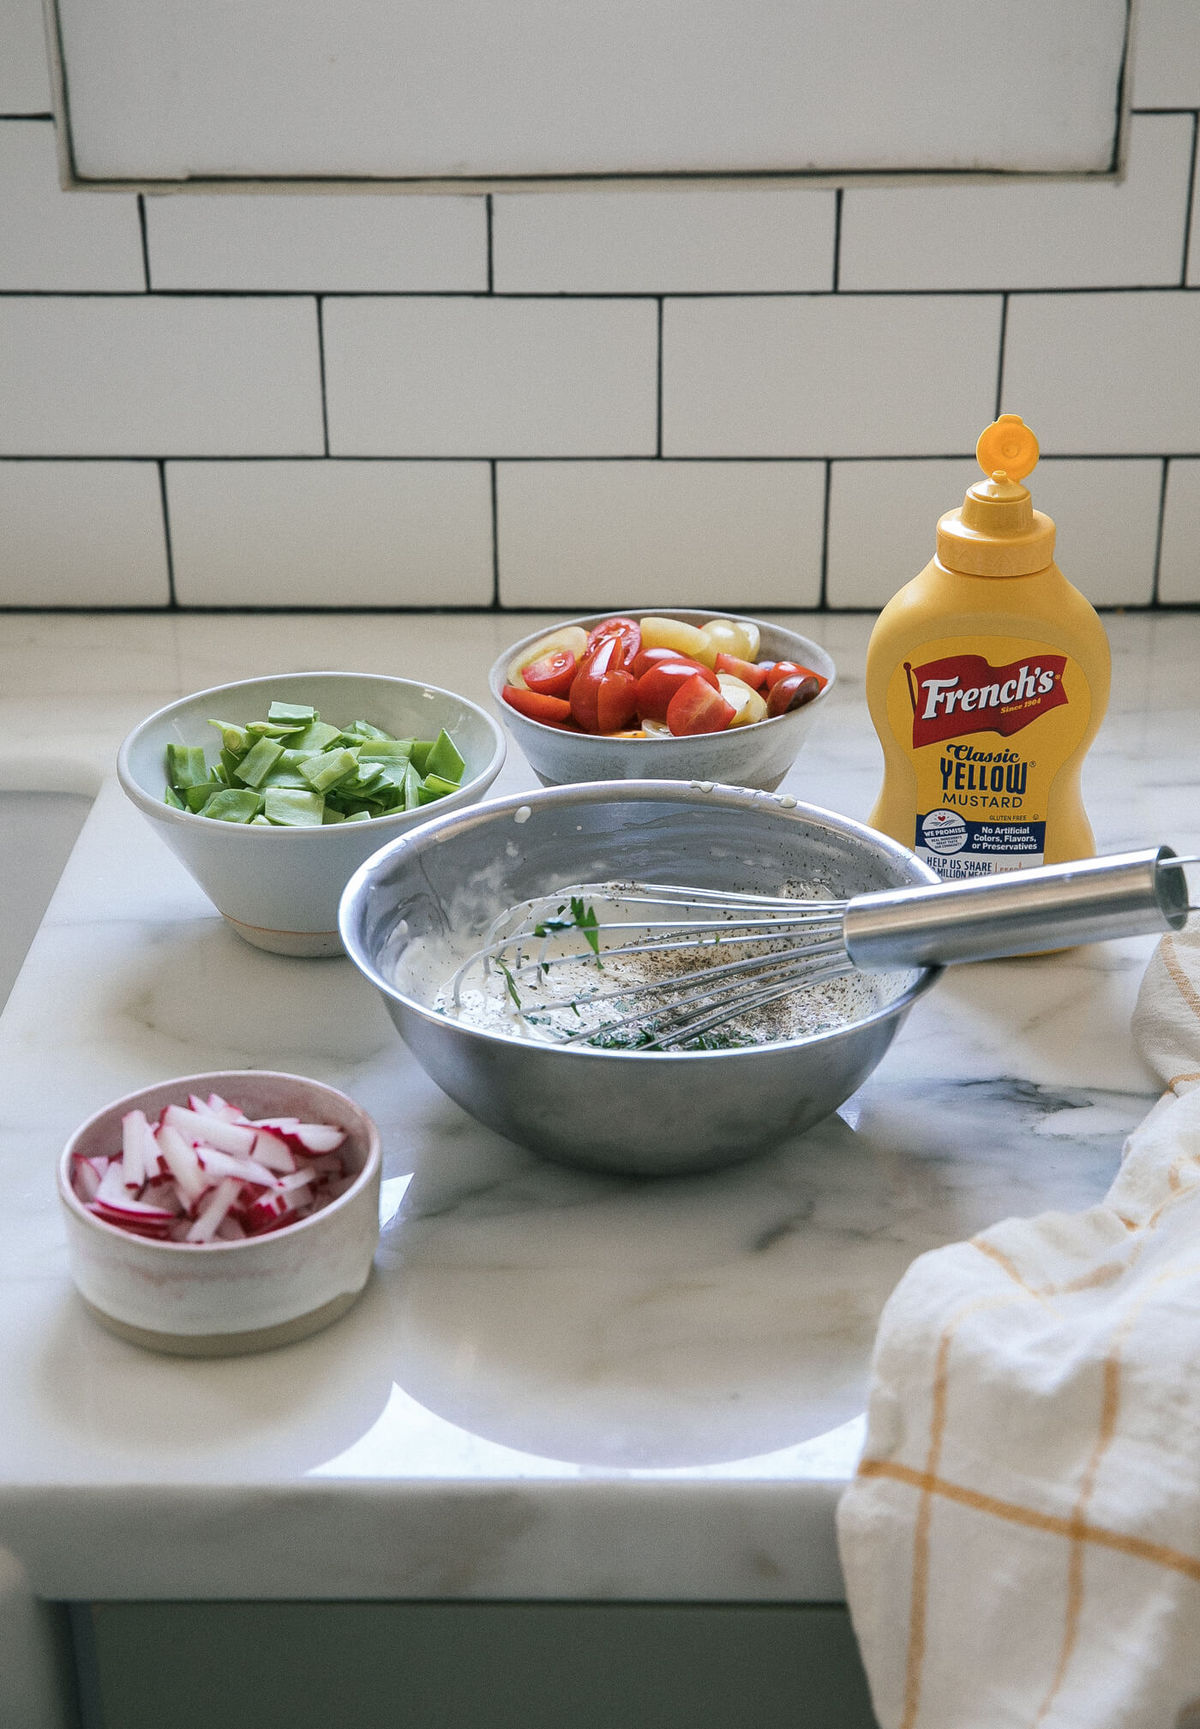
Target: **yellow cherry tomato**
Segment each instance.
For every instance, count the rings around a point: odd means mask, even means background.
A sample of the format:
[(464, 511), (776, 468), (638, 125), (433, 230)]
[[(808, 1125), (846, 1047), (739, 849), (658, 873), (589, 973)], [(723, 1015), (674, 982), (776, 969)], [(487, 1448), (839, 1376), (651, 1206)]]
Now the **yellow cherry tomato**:
[(755, 723), (767, 717), (767, 703), (759, 692), (734, 675), (718, 672), (717, 677), (721, 695), (735, 710), (734, 718), (729, 722), (731, 728)]
[(719, 651), (754, 664), (757, 659), (760, 645), (760, 632), (757, 625), (733, 620), (716, 618), (709, 620), (701, 627), (702, 633), (712, 645), (713, 659)]
[(712, 669), (717, 649), (700, 628), (677, 619), (649, 616), (640, 619), (642, 648), (664, 647), (675, 650)]

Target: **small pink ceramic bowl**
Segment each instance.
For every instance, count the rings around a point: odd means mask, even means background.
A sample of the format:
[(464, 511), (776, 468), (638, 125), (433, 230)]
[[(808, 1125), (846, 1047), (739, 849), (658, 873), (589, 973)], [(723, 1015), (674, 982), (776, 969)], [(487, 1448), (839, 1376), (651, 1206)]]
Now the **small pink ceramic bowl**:
[[(195, 1356), (235, 1355), (289, 1343), (314, 1333), (347, 1312), (368, 1281), (379, 1234), (380, 1140), (375, 1123), (354, 1101), (336, 1089), (310, 1079), (270, 1071), (244, 1070), (198, 1074), (167, 1080), (113, 1102), (84, 1122), (69, 1139), (58, 1164), (58, 1187), (66, 1222), (72, 1278), (88, 1311), (109, 1330), (134, 1343), (164, 1352)], [(123, 1115), (140, 1108), (152, 1122), (165, 1105), (214, 1092), (240, 1107), (248, 1117), (291, 1116), (341, 1127), (347, 1136), (341, 1150), (356, 1177), (335, 1201), (291, 1225), (243, 1240), (189, 1245), (140, 1237), (100, 1219), (82, 1204), (70, 1181), (74, 1156), (111, 1155), (121, 1149)]]

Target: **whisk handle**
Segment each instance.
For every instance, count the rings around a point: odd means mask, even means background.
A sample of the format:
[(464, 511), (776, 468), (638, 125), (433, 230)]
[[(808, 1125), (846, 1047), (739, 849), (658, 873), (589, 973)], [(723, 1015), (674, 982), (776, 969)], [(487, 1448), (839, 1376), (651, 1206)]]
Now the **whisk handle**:
[(848, 901), (844, 922), (845, 945), (852, 961), (865, 971), (897, 970), (919, 965), (944, 965), (1060, 949), (1109, 938), (1156, 933), (1182, 928), (1188, 914), (1188, 890), (1183, 870), (1172, 865), (1173, 849), (1161, 847), (931, 886), (862, 894)]

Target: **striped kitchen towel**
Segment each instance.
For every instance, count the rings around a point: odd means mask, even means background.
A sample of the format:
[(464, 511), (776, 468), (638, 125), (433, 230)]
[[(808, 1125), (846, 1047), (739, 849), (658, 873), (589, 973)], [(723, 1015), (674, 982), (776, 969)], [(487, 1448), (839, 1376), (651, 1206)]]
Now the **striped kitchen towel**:
[(1134, 1014), (1134, 1037), (1168, 1089), (1126, 1144), (1120, 1171), (1102, 1203), (1087, 1211), (1005, 1220), (971, 1240), (925, 1254), (911, 1266), (885, 1307), (875, 1347), (867, 1436), (858, 1473), (838, 1507), (838, 1536), (849, 1604), (881, 1729), (1200, 1729), (1200, 931), (1163, 937), (1149, 965)]

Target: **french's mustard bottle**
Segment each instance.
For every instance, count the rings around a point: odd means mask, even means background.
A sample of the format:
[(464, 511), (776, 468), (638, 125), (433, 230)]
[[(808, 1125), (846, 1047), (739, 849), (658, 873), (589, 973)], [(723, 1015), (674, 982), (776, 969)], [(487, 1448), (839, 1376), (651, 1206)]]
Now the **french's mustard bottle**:
[(1038, 441), (1019, 416), (1005, 413), (981, 434), (975, 451), (986, 478), (969, 489), (961, 508), (947, 512), (937, 523), (936, 557), (885, 606), (872, 630), (865, 669), (869, 709), (884, 751), (884, 779), (869, 823), (915, 850), (946, 881), (1089, 857), (1096, 849), (1080, 791), (1081, 765), (1105, 712), (1111, 678), (1107, 636), (1097, 613), (1054, 563), (1055, 524), (1033, 506), (1023, 481), (1038, 461)]

